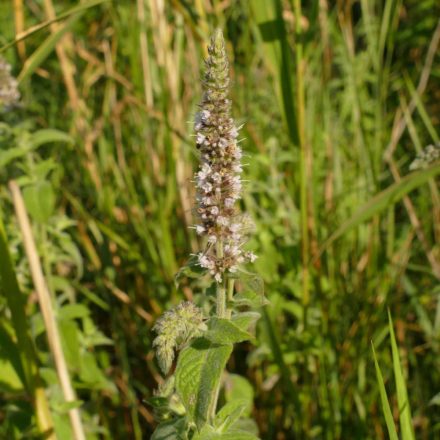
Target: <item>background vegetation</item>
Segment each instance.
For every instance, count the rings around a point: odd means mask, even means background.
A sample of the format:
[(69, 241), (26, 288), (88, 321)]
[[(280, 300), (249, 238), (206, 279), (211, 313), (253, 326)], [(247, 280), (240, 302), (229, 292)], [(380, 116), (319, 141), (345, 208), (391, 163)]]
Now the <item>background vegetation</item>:
[[(197, 283), (185, 278), (177, 290), (173, 276), (199, 244), (191, 229), (194, 193), (191, 180), (196, 160), (191, 121), (201, 94), (199, 79), (209, 34), (215, 26), (223, 27), (232, 68), (234, 116), (244, 124), (247, 187), (243, 207), (258, 223), (253, 245), (259, 257), (255, 268), (263, 278), (270, 305), (264, 308), (256, 345), (239, 345), (228, 367), (227, 392), (255, 398), (252, 411), (263, 439), (387, 439), (371, 345), (372, 340), (389, 396), (395, 396), (387, 310), (392, 314), (412, 411), (412, 421), (418, 440), (440, 437), (440, 200), (438, 182), (439, 167), (407, 176), (410, 162), (424, 146), (438, 141), (440, 89), (438, 55), (440, 5), (434, 0), (311, 1), (288, 0), (195, 0), (84, 1), (16, 0), (0, 2), (0, 46), (20, 83), (21, 106), (0, 114), (0, 211), (4, 229), (0, 227), (0, 438), (36, 438), (37, 430), (31, 396), (35, 389), (44, 388), (59, 439), (71, 438), (67, 412), (58, 383), (7, 183), (14, 178), (21, 187), (54, 305), (69, 370), (81, 407), (87, 438), (149, 439), (155, 423), (148, 400), (162, 379), (153, 356), (151, 327), (165, 309), (185, 298), (197, 300), (202, 293)], [(392, 415), (398, 421), (398, 400), (390, 398)], [(41, 23), (46, 25), (20, 39), (24, 32)], [(8, 265), (8, 248), (14, 267)]]

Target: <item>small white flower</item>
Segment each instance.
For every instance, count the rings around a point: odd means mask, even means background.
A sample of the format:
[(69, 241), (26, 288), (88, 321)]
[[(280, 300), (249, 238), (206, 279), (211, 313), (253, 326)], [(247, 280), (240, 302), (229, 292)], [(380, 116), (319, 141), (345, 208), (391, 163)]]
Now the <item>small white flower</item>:
[(214, 235), (210, 235), (208, 238), (208, 242), (212, 244), (215, 244), (217, 241), (217, 237)]
[(232, 138), (237, 138), (238, 136), (238, 130), (235, 126), (231, 128), (229, 134)]
[(215, 280), (219, 283), (223, 280), (222, 279), (221, 273), (217, 272), (214, 276)]
[(211, 177), (213, 182), (218, 183), (220, 183), (222, 179), (222, 177), (220, 173), (216, 172), (214, 173), (213, 173)]
[(239, 246), (232, 246), (230, 249), (230, 254), (235, 257), (241, 254), (241, 250), (237, 247)]
[(218, 216), (216, 220), (217, 224), (221, 226), (227, 226), (229, 222), (228, 218), (227, 218), (223, 216)]
[(236, 265), (232, 265), (229, 269), (229, 272), (234, 273), (236, 272), (238, 268), (237, 267)]
[(208, 182), (202, 182), (201, 189), (206, 193), (207, 193), (211, 192), (213, 188), (212, 184), (211, 184)]
[(201, 168), (199, 172), (197, 174), (199, 179), (203, 180), (207, 178), (208, 176), (212, 171), (212, 170), (209, 164), (205, 163), (204, 163)]
[(241, 224), (239, 223), (232, 223), (229, 227), (230, 232), (235, 233), (239, 231), (241, 227)]
[(219, 213), (219, 208), (216, 206), (212, 206), (210, 209), (211, 214), (215, 216), (217, 216)]
[(202, 267), (212, 270), (215, 266), (215, 265), (214, 261), (207, 256), (202, 253), (201, 252), (198, 256), (199, 264)]
[(231, 236), (231, 240), (237, 242), (239, 242), (241, 239), (241, 234), (235, 233), (234, 232)]
[(204, 122), (206, 122), (209, 118), (211, 115), (210, 111), (205, 109), (203, 111), (202, 109), (201, 116), (201, 120)]
[(205, 141), (206, 137), (206, 136), (201, 133), (197, 133), (196, 139), (196, 143), (199, 144), (201, 144)]
[(247, 257), (252, 263), (259, 257), (256, 255), (252, 252), (248, 252), (247, 255)]
[(234, 202), (235, 202), (233, 198), (227, 197), (229, 198), (225, 198), (224, 202), (224, 206), (227, 208), (232, 208), (234, 204)]
[(240, 148), (238, 147), (236, 147), (235, 151), (233, 153), (234, 158), (238, 160), (240, 160), (242, 157), (242, 152)]
[(196, 233), (199, 235), (203, 234), (205, 231), (206, 230), (204, 226), (200, 225), (196, 225)]
[(228, 144), (228, 140), (224, 138), (220, 138), (219, 142), (218, 143), (220, 148), (226, 148)]

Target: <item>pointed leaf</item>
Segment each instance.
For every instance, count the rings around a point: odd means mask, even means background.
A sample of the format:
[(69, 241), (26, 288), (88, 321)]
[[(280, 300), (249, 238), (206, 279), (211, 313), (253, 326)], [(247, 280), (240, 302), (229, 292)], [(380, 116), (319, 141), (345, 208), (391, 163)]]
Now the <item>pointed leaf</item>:
[(364, 205), (357, 210), (352, 217), (343, 223), (324, 243), (320, 250), (319, 255), (332, 243), (343, 235), (350, 229), (369, 219), (383, 210), (387, 209), (391, 206), (396, 203), (413, 190), (426, 183), (434, 177), (440, 174), (440, 165), (436, 165), (429, 168), (416, 172), (411, 173), (389, 187), (372, 198)]
[(397, 398), (399, 409), (399, 415), (402, 439), (403, 440), (415, 440), (415, 437), (412, 424), (411, 413), (407, 392), (406, 386), (399, 357), (398, 349), (395, 337), (392, 320), (390, 312), (388, 312), (390, 337), (391, 341), (393, 365), (397, 394)]
[(200, 429), (206, 422), (210, 411), (215, 403), (215, 391), (220, 381), (224, 368), (233, 348), (232, 344), (226, 345), (216, 345), (204, 338), (199, 338), (194, 341), (180, 353), (176, 369), (176, 390), (186, 408), (189, 420), (196, 423)]
[(244, 313), (239, 313), (232, 316), (231, 321), (233, 323), (239, 328), (242, 330), (246, 331), (256, 323), (261, 316), (258, 312), (242, 312)]
[(209, 320), (208, 325), (208, 331), (204, 335), (204, 337), (214, 343), (222, 345), (227, 344), (231, 344), (253, 339), (253, 335), (243, 330), (238, 326), (230, 320), (213, 317)]
[(214, 425), (218, 428), (223, 432), (227, 431), (242, 415), (246, 409), (248, 404), (247, 399), (239, 399), (229, 402), (223, 406), (216, 416), (214, 423)]
[(398, 440), (396, 429), (390, 406), (388, 400), (383, 378), (377, 359), (373, 343), (372, 345), (373, 355), (378, 385), (379, 385), (379, 389), (383, 411), (390, 440)]
[(27, 209), (34, 220), (43, 223), (47, 221), (53, 213), (55, 205), (55, 194), (51, 184), (47, 181), (40, 181), (33, 185), (26, 187), (23, 191), (23, 196)]

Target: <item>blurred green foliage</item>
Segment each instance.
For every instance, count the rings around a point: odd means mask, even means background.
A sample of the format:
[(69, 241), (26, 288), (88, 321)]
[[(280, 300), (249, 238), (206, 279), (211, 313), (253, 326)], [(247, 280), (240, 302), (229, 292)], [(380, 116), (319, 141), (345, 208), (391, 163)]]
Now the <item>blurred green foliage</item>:
[[(148, 400), (162, 378), (153, 356), (151, 327), (162, 312), (184, 298), (198, 300), (204, 286), (182, 273), (178, 290), (173, 278), (199, 244), (191, 230), (194, 193), (191, 180), (196, 161), (191, 122), (200, 96), (199, 79), (209, 33), (216, 26), (223, 27), (232, 66), (234, 115), (243, 125), (247, 185), (243, 206), (258, 223), (253, 245), (259, 256), (255, 269), (264, 278), (269, 305), (264, 308), (255, 345), (239, 344), (229, 364), (224, 403), (234, 394), (254, 401), (253, 414), (263, 439), (387, 439), (387, 429), (381, 406), (381, 384), (376, 378), (370, 345), (372, 340), (389, 397), (397, 394), (393, 384), (393, 357), (384, 342), (389, 332), (387, 307), (393, 317), (416, 439), (436, 439), (440, 434), (439, 394), (440, 390), (440, 202), (437, 165), (428, 177), (408, 177), (413, 191), (387, 198), (386, 190), (409, 174), (409, 164), (425, 145), (438, 141), (440, 78), (438, 51), (440, 5), (434, 0), (304, 1), (298, 18), (298, 1), (172, 1), (92, 2), (15, 0), (0, 3), (0, 47), (6, 47), (20, 32), (51, 18), (51, 4), (64, 19), (40, 29), (2, 51), (20, 81), (21, 105), (0, 114), (0, 212), (19, 290), (25, 299), (19, 313), (26, 317), (25, 330), (17, 328), (4, 271), (0, 277), (0, 438), (37, 438), (36, 423), (26, 383), (26, 361), (39, 366), (37, 374), (44, 385), (59, 439), (71, 438), (66, 412), (45, 335), (7, 185), (14, 178), (22, 188), (55, 307), (68, 363), (80, 404), (88, 438), (149, 439), (155, 424)], [(391, 414), (398, 421), (398, 399), (390, 398)], [(335, 231), (340, 231), (335, 241), (327, 241)], [(21, 333), (29, 336), (23, 349)], [(0, 265), (6, 271), (5, 253)], [(36, 359), (23, 356), (35, 352)]]

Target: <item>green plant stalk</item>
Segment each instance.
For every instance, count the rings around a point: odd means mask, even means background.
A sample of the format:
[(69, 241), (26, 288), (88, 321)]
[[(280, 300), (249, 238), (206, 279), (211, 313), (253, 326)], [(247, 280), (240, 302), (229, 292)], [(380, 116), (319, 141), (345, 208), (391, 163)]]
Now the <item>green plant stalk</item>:
[[(66, 361), (62, 346), (60, 333), (53, 308), (52, 301), (42, 269), (40, 258), (38, 254), (29, 219), (21, 192), (19, 187), (15, 181), (10, 181), (9, 186), (20, 230), (22, 234), (25, 251), (29, 262), (30, 271), (37, 295), (41, 311), (49, 345), (54, 361), (61, 388), (66, 402), (74, 402), (76, 398), (75, 392), (72, 386)], [(73, 437), (76, 440), (84, 440), (85, 436), (79, 410), (78, 408), (72, 408), (68, 411), (71, 424)]]
[[(227, 297), (226, 296), (225, 280), (221, 281), (223, 282), (217, 283), (216, 300), (216, 314), (218, 318), (225, 318), (230, 317), (230, 311), (227, 311), (226, 304)], [(215, 417), (216, 410), (220, 391), (221, 382), (220, 381), (214, 392), (215, 395), (213, 400), (209, 409), (209, 413), (208, 417), (209, 423), (212, 423)], [(216, 245), (216, 250), (217, 258), (223, 258), (223, 244), (220, 240)], [(229, 289), (228, 291), (228, 297), (229, 295)]]
[[(301, 4), (301, 0), (294, 0), (295, 32), (296, 74), (296, 110), (298, 138), (300, 149), (300, 217), (302, 241), (302, 247), (301, 251), (302, 259), (302, 295), (303, 317), (303, 331), (307, 329), (308, 323), (307, 317), (310, 300), (310, 276), (309, 272), (310, 256), (310, 243), (308, 221), (309, 196), (307, 186), (310, 177), (308, 167), (311, 158), (306, 139), (305, 128), (305, 103), (304, 80), (304, 73), (305, 61), (303, 55), (303, 42), (301, 24), (302, 13)], [(304, 400), (303, 405), (305, 409), (303, 421), (304, 430), (304, 434), (309, 434), (310, 424), (310, 416), (311, 388), (310, 384), (311, 380), (307, 367), (308, 363), (306, 354), (304, 373), (306, 389), (304, 395)]]
[(227, 300), (226, 317), (227, 319), (231, 319), (232, 311), (232, 309), (228, 307), (232, 302), (233, 300), (235, 281), (233, 278), (228, 278), (227, 285)]
[[(226, 291), (224, 281), (217, 283), (216, 298), (216, 313), (219, 318), (225, 318), (226, 314)], [(216, 250), (217, 258), (223, 258), (223, 244), (220, 240), (216, 246)]]
[(305, 133), (305, 105), (304, 82), (304, 70), (303, 47), (301, 24), (302, 13), (300, 0), (294, 0), (295, 30), (296, 73), (296, 107), (297, 127), (300, 150), (300, 199), (302, 246), (302, 278), (303, 284), (302, 301), (304, 310), (303, 323), (305, 329), (307, 326), (307, 309), (310, 301), (309, 284), (309, 275), (310, 247), (308, 225), (308, 201), (307, 182), (308, 178), (307, 165), (307, 161), (310, 153), (307, 148)]

